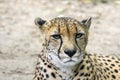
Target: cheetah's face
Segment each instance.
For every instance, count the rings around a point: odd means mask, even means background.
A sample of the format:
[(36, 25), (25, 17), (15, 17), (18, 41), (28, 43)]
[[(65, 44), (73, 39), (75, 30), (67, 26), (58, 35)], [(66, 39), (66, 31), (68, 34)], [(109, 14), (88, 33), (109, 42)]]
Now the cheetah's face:
[(45, 46), (44, 50), (45, 48), (45, 53), (46, 53), (49, 59), (53, 64), (57, 64), (61, 63), (60, 64), (68, 66), (77, 64), (78, 63), (82, 60), (85, 53), (85, 49), (87, 44), (88, 36), (88, 30), (91, 22), (91, 18), (84, 20), (80, 22), (74, 19), (70, 18), (57, 18), (53, 19), (47, 22), (41, 19), (36, 19), (36, 24), (40, 26), (40, 28), (43, 32), (43, 33), (45, 36), (45, 40), (44, 44)]

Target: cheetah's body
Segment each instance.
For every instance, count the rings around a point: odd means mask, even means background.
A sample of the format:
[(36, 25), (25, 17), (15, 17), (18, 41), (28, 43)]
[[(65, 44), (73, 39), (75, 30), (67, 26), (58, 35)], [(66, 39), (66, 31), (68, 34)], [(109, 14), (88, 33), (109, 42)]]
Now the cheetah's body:
[(41, 26), (45, 27), (41, 29), (44, 32), (45, 40), (43, 44), (43, 49), (39, 55), (38, 58), (35, 75), (34, 79), (39, 80), (120, 80), (120, 59), (114, 56), (107, 56), (88, 54), (85, 50), (85, 48), (87, 44), (88, 35), (88, 31), (90, 24), (91, 19), (80, 21), (82, 22), (78, 22), (77, 20), (70, 18), (63, 17), (61, 18), (57, 18), (50, 20), (52, 21), (47, 22), (41, 19), (37, 19), (36, 24), (37, 24), (41, 27)]

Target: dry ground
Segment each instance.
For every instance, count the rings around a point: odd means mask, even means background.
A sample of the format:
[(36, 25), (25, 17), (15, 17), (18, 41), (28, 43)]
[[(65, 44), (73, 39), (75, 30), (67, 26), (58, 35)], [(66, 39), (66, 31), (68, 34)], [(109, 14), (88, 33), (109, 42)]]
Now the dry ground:
[(41, 41), (39, 29), (34, 24), (34, 20), (36, 17), (40, 17), (47, 20), (59, 16), (69, 16), (77, 19), (80, 20), (89, 16), (93, 17), (93, 19), (90, 31), (89, 43), (87, 49), (88, 51), (92, 53), (111, 54), (116, 55), (120, 55), (120, 6), (120, 2), (103, 4), (100, 3), (96, 5), (91, 4), (87, 3), (81, 3), (80, 0), (30, 0), (0, 0), (0, 80), (32, 80), (35, 66), (36, 58), (39, 53), (41, 49)]

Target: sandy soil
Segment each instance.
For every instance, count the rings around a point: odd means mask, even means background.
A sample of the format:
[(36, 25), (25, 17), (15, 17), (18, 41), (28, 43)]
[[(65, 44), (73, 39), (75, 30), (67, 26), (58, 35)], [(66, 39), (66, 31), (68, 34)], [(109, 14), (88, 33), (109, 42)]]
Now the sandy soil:
[(113, 3), (101, 4), (95, 5), (87, 3), (81, 3), (80, 0), (73, 0), (75, 1), (69, 0), (19, 0), (0, 0), (0, 80), (32, 80), (35, 66), (36, 58), (39, 53), (41, 49), (41, 38), (39, 30), (34, 24), (34, 20), (36, 17), (40, 17), (47, 20), (51, 19), (58, 16), (67, 16), (75, 18), (79, 20), (83, 20), (82, 19), (90, 16), (93, 17), (92, 26), (91, 24), (89, 42), (87, 49), (89, 52), (94, 53), (109, 54), (116, 55), (120, 55), (120, 2)]

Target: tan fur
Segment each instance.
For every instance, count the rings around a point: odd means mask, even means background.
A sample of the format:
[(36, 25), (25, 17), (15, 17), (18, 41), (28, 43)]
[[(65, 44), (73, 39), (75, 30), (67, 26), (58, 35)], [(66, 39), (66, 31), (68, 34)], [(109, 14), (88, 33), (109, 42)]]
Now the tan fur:
[(47, 21), (40, 19), (40, 18), (35, 20), (35, 22), (39, 27), (41, 31), (44, 35), (44, 39), (43, 48), (41, 52), (38, 57), (38, 61), (37, 63), (35, 75), (34, 79), (41, 80), (119, 80), (120, 78), (120, 59), (116, 57), (112, 56), (111, 56), (91, 55), (86, 52), (86, 47), (88, 40), (88, 32), (91, 22), (91, 18), (87, 18), (89, 19), (79, 21), (75, 19), (67, 17), (60, 17)]

